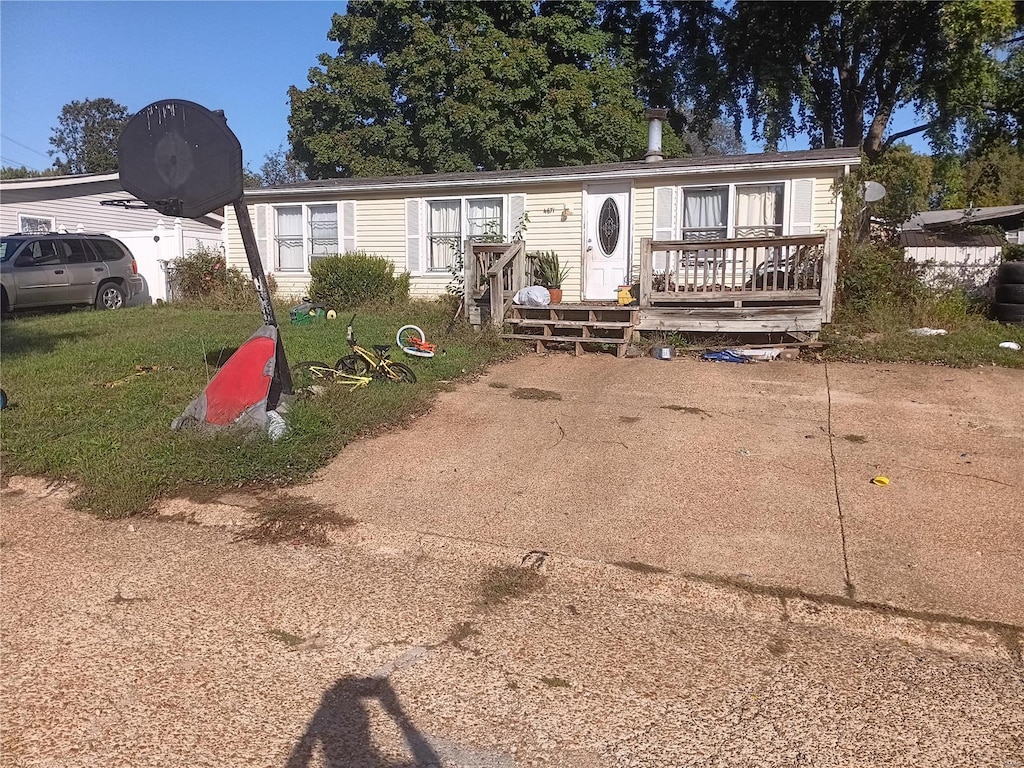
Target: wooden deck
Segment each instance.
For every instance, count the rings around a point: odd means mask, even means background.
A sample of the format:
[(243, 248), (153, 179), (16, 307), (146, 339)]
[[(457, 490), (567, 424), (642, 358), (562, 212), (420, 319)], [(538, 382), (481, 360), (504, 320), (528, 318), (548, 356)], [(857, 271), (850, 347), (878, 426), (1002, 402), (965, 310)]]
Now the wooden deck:
[(571, 343), (578, 354), (590, 345), (609, 345), (621, 355), (634, 332), (786, 333), (806, 340), (831, 320), (837, 275), (838, 231), (832, 230), (822, 234), (706, 241), (658, 241), (642, 238), (639, 263), (633, 272), (640, 293), (636, 306), (621, 307), (615, 302), (564, 303), (540, 308), (514, 305), (510, 299), (519, 288), (529, 285), (528, 262), (523, 244), (466, 244), (466, 313), (474, 324), (490, 323), (511, 328), (503, 337), (534, 341), (539, 349), (550, 343)]

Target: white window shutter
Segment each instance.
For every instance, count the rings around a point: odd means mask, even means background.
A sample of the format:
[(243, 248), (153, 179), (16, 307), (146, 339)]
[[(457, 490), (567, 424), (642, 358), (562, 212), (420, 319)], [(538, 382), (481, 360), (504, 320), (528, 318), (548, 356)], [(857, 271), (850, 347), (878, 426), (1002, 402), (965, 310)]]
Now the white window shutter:
[[(677, 233), (675, 222), (675, 201), (677, 197), (677, 190), (673, 187), (655, 187), (654, 192), (653, 235), (655, 241), (668, 241), (676, 239)], [(666, 269), (666, 254), (655, 252), (653, 268), (660, 271)]]
[(356, 201), (344, 201), (340, 203), (341, 213), (341, 253), (352, 252), (356, 250)]
[(255, 219), (254, 225), (258, 249), (264, 273), (272, 272), (271, 263), (271, 237), (270, 226), (271, 206), (267, 204), (257, 204), (254, 208), (253, 215)]
[(791, 221), (789, 234), (794, 235), (809, 234), (813, 233), (813, 207), (814, 179), (796, 179), (792, 183)]
[(423, 258), (425, 226), (422, 213), (422, 199), (406, 199), (406, 269), (412, 275), (420, 275), (423, 271)]
[[(526, 195), (522, 194), (511, 194), (509, 197), (509, 220), (508, 228), (503, 232), (505, 242), (511, 242), (517, 231), (521, 229), (522, 221), (526, 213)], [(525, 241), (525, 230), (522, 234)]]

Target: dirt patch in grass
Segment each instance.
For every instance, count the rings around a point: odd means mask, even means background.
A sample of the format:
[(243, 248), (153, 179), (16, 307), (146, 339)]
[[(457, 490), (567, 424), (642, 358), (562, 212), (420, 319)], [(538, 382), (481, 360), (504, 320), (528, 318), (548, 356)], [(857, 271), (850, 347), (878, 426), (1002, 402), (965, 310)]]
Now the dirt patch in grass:
[(342, 528), (354, 525), (356, 521), (351, 517), (339, 514), (332, 509), (318, 504), (309, 498), (281, 495), (262, 500), (252, 511), (258, 522), (246, 531), (239, 535), (238, 540), (252, 541), (258, 544), (275, 544), (288, 543), (324, 547), (329, 544), (328, 531), (332, 528)]
[(669, 573), (668, 569), (654, 565), (637, 561), (615, 561), (612, 564), (618, 567), (640, 573), (653, 574)]
[(512, 398), (520, 399), (542, 401), (558, 401), (562, 400), (561, 394), (552, 391), (534, 388), (515, 388), (510, 394)]
[(677, 404), (670, 404), (661, 406), (662, 409), (670, 410), (684, 413), (692, 415), (698, 415), (702, 417), (712, 418), (711, 414), (705, 410), (697, 407), (676, 405)]
[(849, 442), (859, 444), (863, 444), (868, 442), (868, 438), (866, 436), (857, 434), (847, 434), (842, 437)]
[(480, 596), (484, 605), (495, 606), (522, 597), (541, 588), (547, 579), (535, 570), (513, 566), (498, 566), (490, 569), (486, 572), (480, 588)]

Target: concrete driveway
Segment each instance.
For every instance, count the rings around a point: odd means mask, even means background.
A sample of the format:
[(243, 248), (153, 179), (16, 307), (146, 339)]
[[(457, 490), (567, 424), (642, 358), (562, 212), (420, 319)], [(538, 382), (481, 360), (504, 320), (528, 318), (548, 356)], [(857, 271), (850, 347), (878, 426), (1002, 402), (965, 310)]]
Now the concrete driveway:
[[(307, 508), (341, 510), (360, 522), (331, 532), (327, 547), (260, 545), (240, 536), (261, 499), (233, 493), (210, 505), (172, 499), (152, 518), (105, 522), (67, 508), (67, 489), (17, 477), (0, 490), (1, 767), (8, 768), (222, 768), (603, 768), (857, 766), (1024, 768), (1021, 552), (1022, 373), (1002, 370), (772, 363), (751, 366), (533, 355), (498, 367), (480, 380), (443, 395), (433, 409), (403, 429), (353, 444), (313, 482), (288, 492)], [(495, 573), (521, 575), (523, 555), (536, 548), (549, 552), (531, 589), (504, 601), (485, 598)], [(880, 473), (892, 479), (886, 488), (867, 482)]]
[[(351, 446), (311, 484), (294, 490), (362, 520), (383, 526), (605, 562), (636, 561), (678, 573), (966, 618), (1024, 624), (1024, 400), (1024, 371), (992, 368), (961, 370), (927, 366), (787, 363), (735, 364), (554, 355), (526, 357), (498, 367), (478, 381), (442, 396), (436, 407), (409, 427)], [(351, 492), (356, 479), (377, 489), (372, 503)], [(890, 478), (885, 488), (869, 482), (878, 475)]]

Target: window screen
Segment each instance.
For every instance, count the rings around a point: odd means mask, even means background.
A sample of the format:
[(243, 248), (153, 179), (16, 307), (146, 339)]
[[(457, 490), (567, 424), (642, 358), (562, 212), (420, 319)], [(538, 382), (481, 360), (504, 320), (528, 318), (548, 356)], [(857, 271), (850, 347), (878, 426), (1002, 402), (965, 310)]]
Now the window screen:
[(429, 201), (428, 268), (432, 271), (445, 271), (454, 264), (456, 252), (461, 248), (461, 201)]
[(305, 267), (303, 251), (302, 212), (302, 206), (290, 206), (276, 209), (276, 224), (275, 235), (277, 269), (284, 271), (303, 271)]

